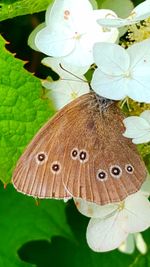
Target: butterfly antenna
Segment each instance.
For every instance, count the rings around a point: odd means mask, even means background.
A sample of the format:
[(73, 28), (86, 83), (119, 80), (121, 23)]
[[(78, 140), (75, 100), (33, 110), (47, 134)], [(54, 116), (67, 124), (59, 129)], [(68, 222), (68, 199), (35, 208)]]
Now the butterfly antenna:
[[(79, 77), (68, 70), (63, 67), (61, 63), (59, 64), (61, 68), (61, 69), (65, 71), (73, 76), (78, 79), (82, 81), (83, 82), (89, 83), (89, 82)], [(69, 80), (70, 82), (70, 79), (62, 79), (65, 80)]]

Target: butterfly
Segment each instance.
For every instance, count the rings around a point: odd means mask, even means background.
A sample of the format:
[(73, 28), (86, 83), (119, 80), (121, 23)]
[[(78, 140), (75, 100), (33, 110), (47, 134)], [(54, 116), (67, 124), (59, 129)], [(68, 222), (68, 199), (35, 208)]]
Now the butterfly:
[(131, 194), (139, 190), (146, 177), (146, 168), (135, 146), (130, 139), (126, 138), (121, 134), (125, 131), (123, 122), (124, 116), (118, 107), (116, 102), (103, 98), (92, 92), (90, 92), (79, 97), (64, 107), (51, 119), (43, 126), (28, 146), (18, 162), (13, 175), (12, 182), (17, 190), (25, 194), (40, 198), (48, 198), (65, 199), (73, 197), (82, 199), (102, 205), (109, 203), (121, 201)]

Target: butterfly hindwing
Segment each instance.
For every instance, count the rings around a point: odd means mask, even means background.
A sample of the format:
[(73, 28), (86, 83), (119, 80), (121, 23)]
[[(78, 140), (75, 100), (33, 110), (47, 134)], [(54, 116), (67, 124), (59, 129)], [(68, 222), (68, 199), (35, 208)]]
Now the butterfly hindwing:
[(140, 189), (141, 184), (145, 181), (146, 171), (144, 164), (139, 155), (134, 144), (128, 139), (123, 136), (124, 128), (122, 120), (124, 118), (116, 104), (112, 103), (106, 106), (100, 103), (98, 97), (93, 93), (89, 93), (78, 98), (66, 106), (51, 120), (42, 128), (27, 148), (17, 165), (13, 178), (13, 183), (18, 190), (27, 194), (44, 198), (44, 197), (65, 198), (72, 196), (94, 202), (98, 204), (103, 204), (120, 201), (130, 194), (135, 192)]

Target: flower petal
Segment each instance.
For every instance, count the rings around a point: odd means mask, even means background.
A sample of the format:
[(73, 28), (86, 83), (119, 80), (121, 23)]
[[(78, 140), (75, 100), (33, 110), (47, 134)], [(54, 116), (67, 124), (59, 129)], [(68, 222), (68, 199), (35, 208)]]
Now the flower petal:
[(127, 238), (128, 234), (128, 232), (122, 228), (122, 224), (123, 218), (121, 213), (117, 212), (113, 215), (113, 216), (106, 219), (100, 220), (102, 219), (91, 219), (88, 226), (87, 231), (87, 240), (88, 244), (92, 250), (99, 252), (103, 252), (112, 250), (120, 246), (123, 241)]
[(129, 97), (135, 101), (141, 102), (150, 103), (150, 86), (149, 81), (150, 83), (150, 77), (149, 79), (148, 73), (144, 73), (144, 69), (142, 68), (140, 72), (139, 72), (136, 70), (132, 77), (128, 79), (127, 94)]
[(120, 18), (116, 18), (114, 17), (113, 19), (109, 18), (103, 19), (99, 19), (98, 22), (101, 25), (109, 27), (121, 27), (129, 25), (134, 24), (149, 17), (150, 15), (150, 1), (148, 0), (147, 0), (137, 6), (136, 7), (131, 13), (128, 18), (124, 19)]
[(55, 0), (54, 4), (47, 9), (46, 16), (46, 24), (52, 26), (52, 28), (56, 27), (58, 28), (62, 25), (68, 27), (68, 25), (70, 28), (71, 25), (72, 29), (81, 23), (80, 27), (81, 25), (81, 28), (84, 22), (83, 19), (83, 12), (84, 14), (84, 18), (88, 17), (88, 16), (93, 10), (91, 3), (87, 0), (83, 0), (82, 2), (78, 0), (74, 1), (75, 0)]
[(135, 17), (134, 17), (136, 21), (137, 22), (145, 19), (149, 17), (150, 17), (150, 1), (148, 0), (145, 1), (135, 7), (131, 14), (131, 18), (133, 14)]
[(60, 109), (73, 100), (78, 97), (89, 92), (89, 87), (88, 83), (80, 81), (73, 81), (61, 80), (61, 79), (59, 80), (54, 82), (44, 81), (42, 83), (45, 88), (50, 89), (50, 93), (49, 91), (47, 94), (48, 97), (53, 99), (54, 102), (57, 109)]
[(127, 51), (130, 57), (131, 62), (130, 69), (134, 69), (135, 67), (137, 70), (137, 66), (139, 69), (141, 66), (146, 68), (147, 66), (149, 72), (150, 67), (150, 38), (147, 39), (138, 43), (134, 44), (127, 49)]
[(146, 134), (147, 134), (147, 131), (150, 130), (150, 126), (145, 119), (142, 118), (137, 116), (132, 116), (125, 118), (123, 121), (124, 124), (126, 128), (126, 130), (123, 135), (126, 137), (130, 138), (134, 138), (141, 137)]
[(126, 240), (120, 245), (118, 249), (120, 250), (118, 251), (128, 254), (132, 254), (134, 252), (135, 246), (134, 234), (129, 234)]
[(49, 27), (45, 27), (45, 28), (38, 32), (35, 38), (35, 44), (38, 49), (42, 52), (49, 56), (53, 56), (58, 57), (65, 56), (70, 53), (74, 49), (75, 43), (73, 37), (68, 30), (69, 29), (66, 29), (61, 25), (59, 29), (60, 32), (58, 34), (57, 31), (52, 32)]
[(88, 217), (96, 218), (100, 218), (102, 219), (106, 217), (112, 216), (117, 209), (118, 209), (118, 205), (116, 204), (109, 204), (101, 206), (94, 203), (85, 201), (86, 200), (78, 199), (74, 199), (75, 203), (76, 206), (79, 211), (79, 212)]
[[(82, 75), (85, 74), (87, 72), (90, 67), (90, 65), (84, 66), (79, 66), (77, 67), (73, 65), (67, 64), (64, 62), (63, 58), (59, 58), (47, 57), (42, 60), (42, 63), (48, 67), (50, 67), (54, 71), (62, 78), (66, 79), (66, 78), (71, 80), (75, 80), (79, 81), (81, 79), (85, 80), (85, 77)], [(75, 77), (76, 76), (78, 77)]]
[(140, 190), (147, 198), (150, 196), (150, 177), (149, 173), (148, 173), (145, 181), (142, 186)]
[(150, 110), (146, 110), (144, 111), (140, 114), (140, 117), (146, 120), (149, 124), (150, 127)]
[(98, 43), (94, 45), (93, 52), (94, 60), (96, 64), (100, 69), (100, 70), (106, 74), (114, 76), (115, 75), (120, 75), (127, 71), (129, 67), (130, 63), (130, 59), (128, 54), (125, 49), (120, 46), (116, 44), (106, 43)]
[(127, 89), (126, 82), (121, 75), (119, 76), (113, 76), (103, 73), (99, 68), (94, 71), (94, 72), (91, 83), (91, 86), (94, 91), (101, 96), (105, 97), (109, 99), (118, 100), (125, 98), (127, 95)]
[(124, 224), (124, 230), (126, 230), (128, 232), (133, 233), (143, 231), (147, 229), (150, 225), (150, 204), (148, 199), (147, 199), (140, 191), (134, 194), (133, 194), (126, 198), (125, 203), (125, 207), (122, 213), (124, 213), (124, 218), (126, 218), (126, 224)]
[(148, 249), (146, 244), (141, 233), (138, 233), (134, 234), (137, 250), (138, 249), (141, 253), (142, 254), (146, 254)]

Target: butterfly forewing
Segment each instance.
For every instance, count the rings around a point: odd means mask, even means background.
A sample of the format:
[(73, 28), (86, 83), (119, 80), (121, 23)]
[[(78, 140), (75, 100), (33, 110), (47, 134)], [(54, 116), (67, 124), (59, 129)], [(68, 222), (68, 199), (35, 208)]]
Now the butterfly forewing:
[(48, 198), (66, 198), (71, 196), (100, 204), (122, 201), (127, 196), (139, 190), (146, 177), (146, 171), (145, 166), (138, 153), (134, 144), (122, 135), (124, 131), (123, 120), (123, 116), (115, 103), (110, 102), (107, 106), (99, 102), (99, 98), (93, 93), (89, 93), (80, 97), (66, 106), (51, 120), (42, 128), (30, 144), (19, 161), (13, 176), (13, 182), (16, 188), (21, 192), (41, 198), (47, 197)]

